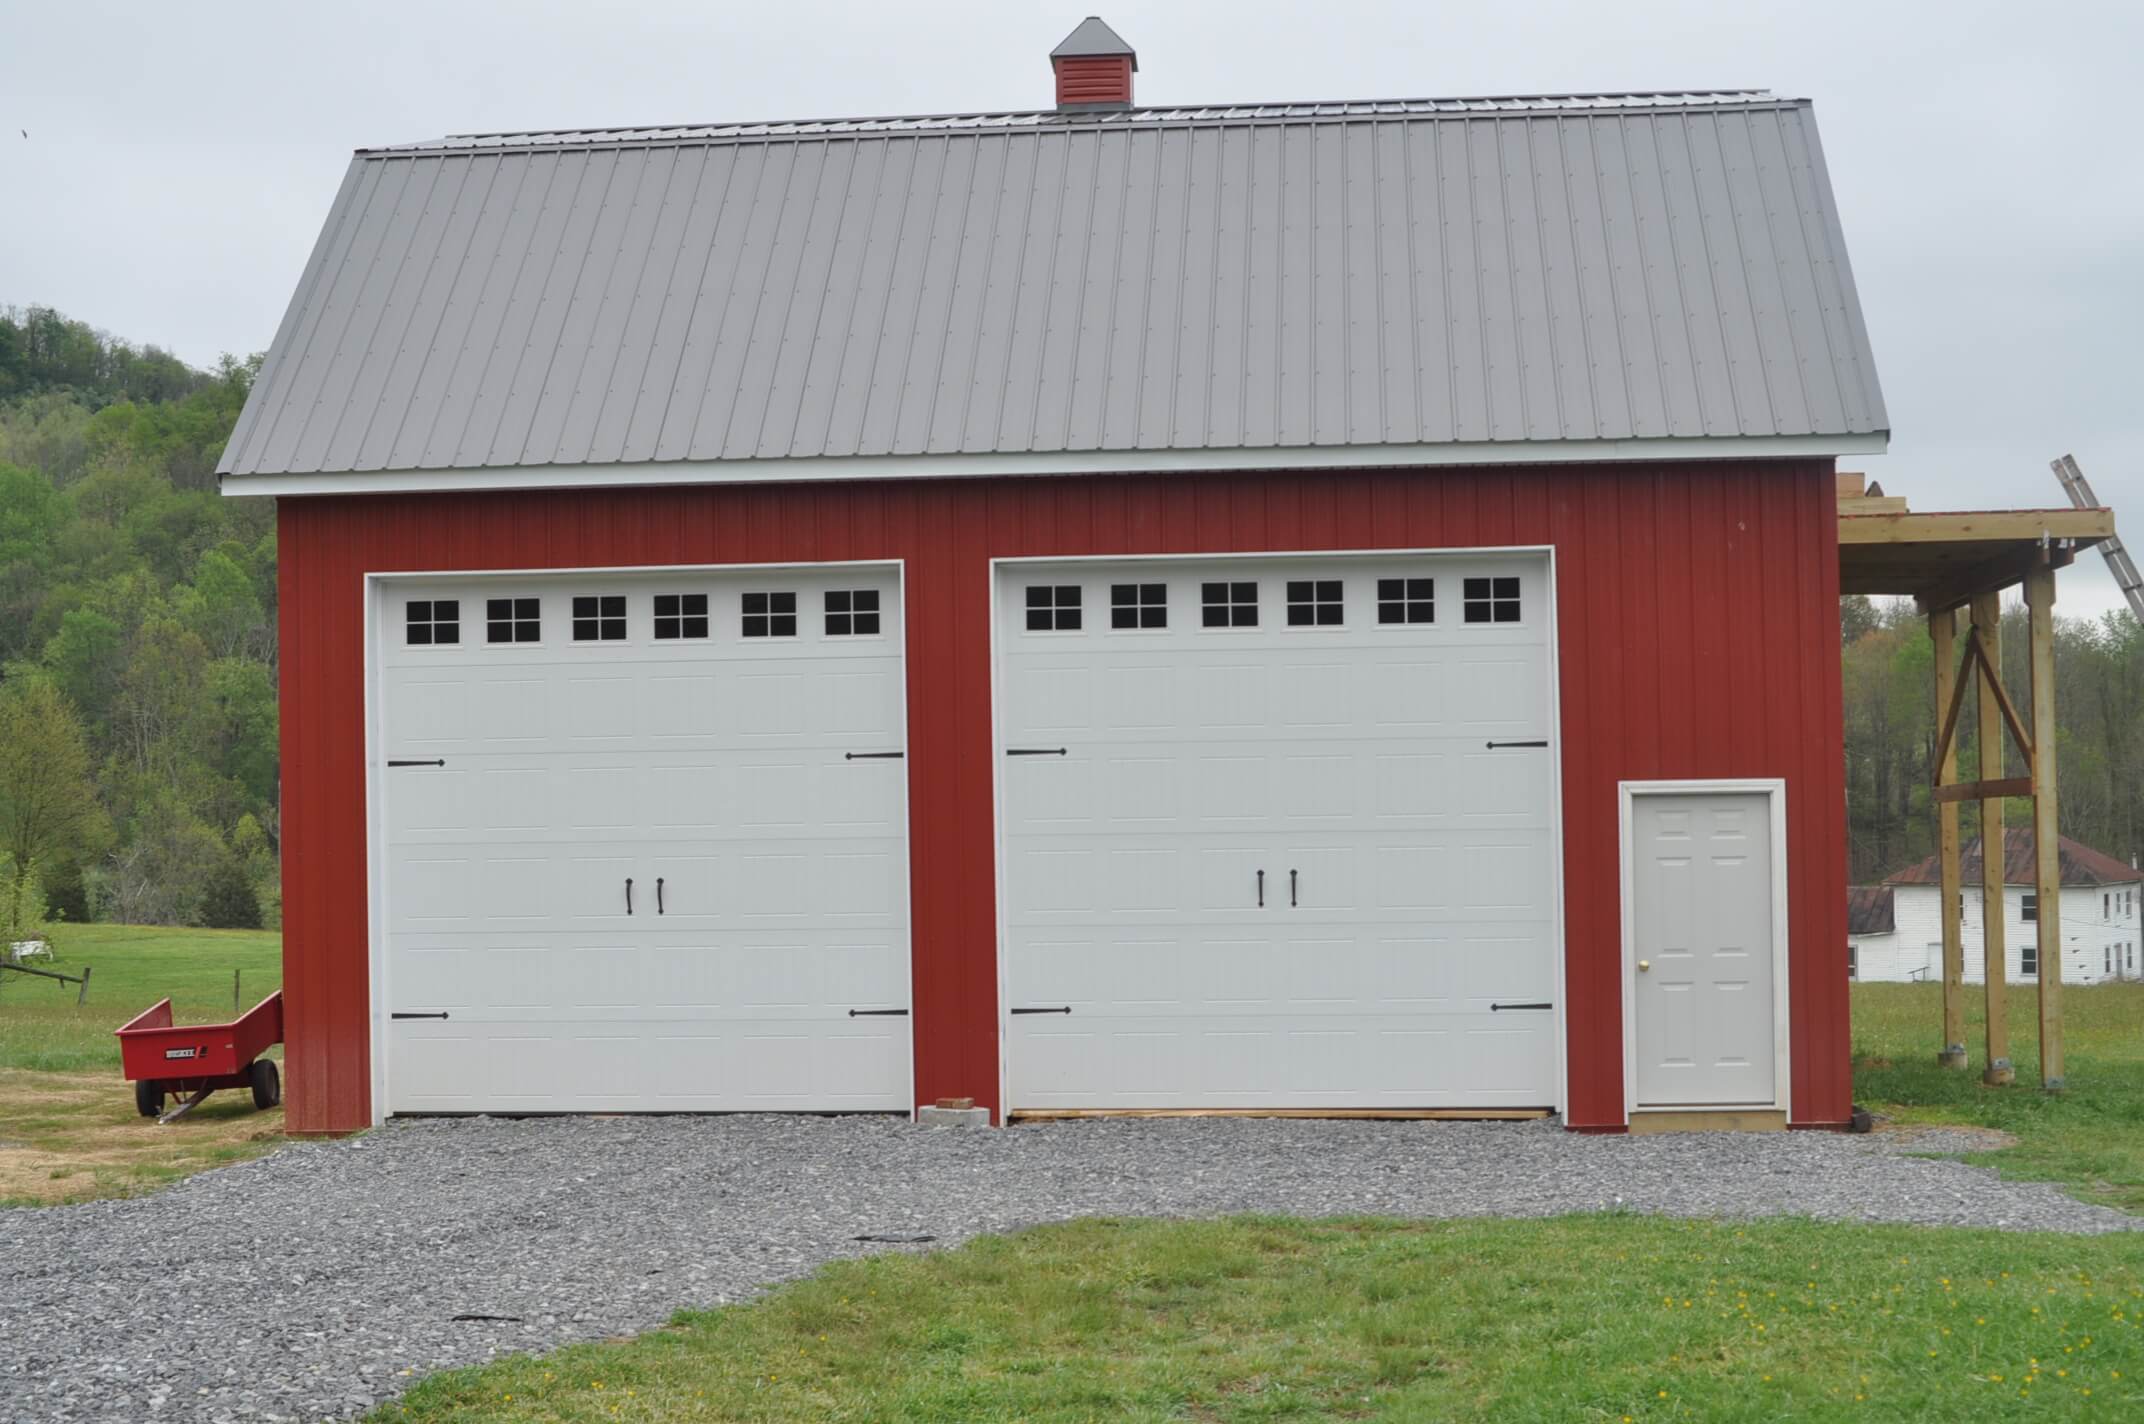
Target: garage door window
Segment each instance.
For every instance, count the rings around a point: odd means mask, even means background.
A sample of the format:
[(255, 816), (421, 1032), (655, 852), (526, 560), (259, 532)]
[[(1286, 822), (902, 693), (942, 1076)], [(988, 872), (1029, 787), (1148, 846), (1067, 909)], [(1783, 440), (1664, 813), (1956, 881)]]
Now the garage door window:
[(1380, 624), (1426, 624), (1434, 622), (1434, 579), (1428, 578), (1378, 579), (1378, 620)]
[(1167, 627), (1166, 585), (1159, 583), (1141, 584), (1113, 584), (1111, 590), (1111, 625), (1113, 629), (1158, 629)]
[(537, 642), (541, 639), (540, 598), (497, 598), (486, 600), (487, 641), (492, 644)]
[(406, 644), (414, 646), (459, 644), (459, 600), (435, 600), (431, 601), (410, 601), (406, 606)]
[(626, 638), (626, 598), (622, 595), (575, 596), (572, 601), (572, 636), (575, 641), (618, 641)]
[(704, 594), (669, 594), (654, 596), (654, 636), (658, 639), (706, 639), (709, 635), (708, 596)]
[(824, 594), (825, 631), (828, 637), (874, 636), (880, 632), (879, 591), (866, 589), (862, 590), (830, 590)]
[(1057, 631), (1078, 631), (1081, 627), (1081, 590), (1079, 586), (1061, 585), (1027, 586), (1026, 593), (1026, 629), (1032, 632)]
[(1321, 626), (1340, 626), (1343, 622), (1343, 586), (1340, 580), (1292, 580), (1287, 583), (1287, 624), (1292, 627)]
[(1465, 623), (1507, 623), (1520, 621), (1520, 580), (1516, 577), (1494, 577), (1490, 578), (1466, 578), (1463, 584)]
[(1210, 628), (1231, 627), (1255, 627), (1258, 622), (1258, 584), (1254, 581), (1241, 582), (1209, 582), (1202, 585), (1203, 626)]
[(746, 592), (742, 600), (742, 634), (746, 637), (793, 637), (797, 634), (796, 596), (795, 592)]

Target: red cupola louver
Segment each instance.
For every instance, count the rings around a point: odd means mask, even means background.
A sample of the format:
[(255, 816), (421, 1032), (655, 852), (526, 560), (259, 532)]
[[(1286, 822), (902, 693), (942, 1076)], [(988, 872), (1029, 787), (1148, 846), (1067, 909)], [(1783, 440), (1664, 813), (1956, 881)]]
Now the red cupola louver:
[(1132, 106), (1133, 75), (1137, 68), (1136, 52), (1099, 17), (1089, 16), (1050, 53), (1056, 80), (1056, 104), (1060, 111), (1126, 109)]

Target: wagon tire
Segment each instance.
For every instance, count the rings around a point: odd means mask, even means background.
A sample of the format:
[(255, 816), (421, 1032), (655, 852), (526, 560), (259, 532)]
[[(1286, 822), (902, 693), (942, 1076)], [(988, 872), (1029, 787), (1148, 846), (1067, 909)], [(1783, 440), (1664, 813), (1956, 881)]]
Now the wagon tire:
[(250, 1085), (254, 1104), (257, 1109), (264, 1110), (274, 1107), (281, 1101), (280, 1081), (276, 1065), (271, 1060), (261, 1059), (254, 1061), (249, 1070)]
[(155, 1118), (161, 1114), (165, 1095), (163, 1088), (157, 1082), (144, 1080), (135, 1083), (135, 1100), (138, 1113), (145, 1118)]

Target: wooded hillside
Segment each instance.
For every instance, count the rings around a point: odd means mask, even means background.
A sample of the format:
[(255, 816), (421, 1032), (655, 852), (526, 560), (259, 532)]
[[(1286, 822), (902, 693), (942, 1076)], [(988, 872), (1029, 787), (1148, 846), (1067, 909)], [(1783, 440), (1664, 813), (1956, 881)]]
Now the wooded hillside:
[(220, 498), (213, 470), (258, 364), (227, 359), (207, 374), (156, 348), (138, 349), (43, 308), (0, 310), (0, 858), (17, 874), (33, 861), (51, 905), (68, 917), (167, 923), (239, 923), (276, 912), (275, 548), (271, 502)]

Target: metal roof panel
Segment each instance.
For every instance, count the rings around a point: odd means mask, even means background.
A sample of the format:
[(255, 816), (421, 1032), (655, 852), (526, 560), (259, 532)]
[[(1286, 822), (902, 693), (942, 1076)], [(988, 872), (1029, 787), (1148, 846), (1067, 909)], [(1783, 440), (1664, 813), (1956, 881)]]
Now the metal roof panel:
[(225, 473), (258, 474), (868, 455), (1165, 450), (1874, 433), (1886, 419), (1808, 106), (1724, 90), (1672, 104), (1663, 95), (1137, 111), (1125, 122), (850, 121), (789, 128), (779, 142), (737, 141), (744, 129), (640, 130), (541, 144), (480, 142), (368, 152), (356, 158), (224, 458)]

